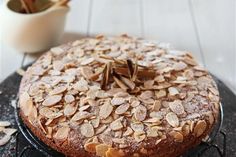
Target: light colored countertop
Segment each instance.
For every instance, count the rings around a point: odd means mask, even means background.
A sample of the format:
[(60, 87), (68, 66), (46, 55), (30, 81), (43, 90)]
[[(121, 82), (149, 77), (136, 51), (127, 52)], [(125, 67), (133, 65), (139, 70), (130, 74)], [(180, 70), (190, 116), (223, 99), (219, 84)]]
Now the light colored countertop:
[[(236, 43), (235, 37), (236, 37), (236, 8), (235, 0), (183, 0), (179, 1), (167, 0), (95, 0), (73, 0), (70, 5), (72, 9), (68, 15), (66, 28), (62, 43), (80, 38), (86, 36), (91, 36), (99, 34), (112, 35), (110, 36), (126, 33), (135, 36), (147, 39), (161, 41), (170, 43), (175, 48), (181, 50), (187, 50), (192, 52), (198, 61), (212, 73), (222, 80), (236, 93), (236, 51), (235, 47)], [(0, 39), (0, 81), (7, 77), (12, 72), (20, 68), (21, 64), (25, 65), (36, 59), (40, 55), (26, 55), (23, 61), (24, 54), (7, 46), (2, 44), (3, 37), (1, 34)]]

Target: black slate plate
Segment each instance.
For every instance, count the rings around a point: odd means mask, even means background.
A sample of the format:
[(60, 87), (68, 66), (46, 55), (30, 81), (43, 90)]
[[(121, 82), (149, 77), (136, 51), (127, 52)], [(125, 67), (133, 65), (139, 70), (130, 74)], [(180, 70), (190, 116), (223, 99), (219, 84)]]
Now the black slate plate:
[[(229, 88), (225, 86), (225, 84), (216, 78), (215, 79), (219, 88), (222, 103), (223, 103), (224, 112), (224, 116), (223, 129), (227, 134), (227, 142), (226, 157), (236, 157), (236, 136), (235, 138), (236, 130), (236, 126), (234, 121), (236, 118), (236, 97), (233, 93)], [(21, 78), (21, 76), (16, 73), (13, 73), (0, 84), (0, 120), (6, 120), (11, 121), (13, 127), (16, 127), (16, 124), (14, 114), (14, 109), (11, 105), (15, 105), (19, 86)], [(5, 157), (10, 157), (15, 156), (15, 150), (16, 144), (14, 136), (11, 141), (11, 142), (0, 148), (0, 156)], [(18, 153), (26, 146), (32, 145), (21, 135), (19, 135), (18, 140)], [(213, 157), (211, 156), (218, 157), (219, 155), (215, 149), (211, 149), (205, 153), (202, 157), (208, 157), (206, 156)], [(28, 156), (41, 157), (46, 156), (41, 153), (36, 151), (31, 151), (25, 154)], [(217, 135), (215, 142), (220, 148), (224, 148), (222, 146), (223, 140), (221, 135)]]

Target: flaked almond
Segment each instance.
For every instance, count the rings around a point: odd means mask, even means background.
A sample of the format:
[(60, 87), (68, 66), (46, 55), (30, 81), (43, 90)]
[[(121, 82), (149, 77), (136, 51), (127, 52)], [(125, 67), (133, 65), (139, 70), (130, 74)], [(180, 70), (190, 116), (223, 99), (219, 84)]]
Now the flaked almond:
[(137, 123), (139, 122), (135, 123), (131, 123), (131, 127), (135, 132), (139, 132), (144, 130), (144, 125), (141, 123)]
[(171, 131), (169, 134), (174, 138), (175, 142), (183, 142), (183, 138), (184, 138), (182, 134), (179, 132), (175, 131)]
[(95, 118), (91, 120), (91, 123), (95, 129), (96, 128), (98, 127), (100, 123), (100, 119), (99, 118)]
[(172, 112), (171, 112), (167, 114), (165, 118), (166, 118), (167, 122), (173, 127), (178, 127), (179, 125), (179, 120), (176, 114)]
[(154, 84), (154, 80), (147, 80), (149, 81), (145, 81), (144, 84), (144, 88), (148, 89), (152, 89)]
[(91, 63), (96, 59), (93, 58), (86, 58), (88, 59), (84, 59), (80, 64), (81, 65), (87, 65)]
[(169, 106), (170, 108), (175, 114), (180, 115), (184, 113), (184, 111), (185, 113), (184, 108), (182, 104), (182, 101), (178, 100), (176, 100), (174, 101), (169, 103)]
[(132, 91), (135, 87), (135, 83), (127, 78), (125, 77), (121, 77), (122, 82), (125, 83), (126, 87), (127, 85)]
[(122, 114), (123, 114), (129, 109), (130, 105), (129, 103), (124, 103), (126, 104), (123, 104), (117, 107), (115, 111), (115, 113), (119, 115)]
[(198, 121), (194, 128), (194, 133), (196, 137), (198, 137), (202, 135), (203, 134), (207, 127), (207, 122), (206, 124), (205, 120), (202, 120)]
[(2, 146), (6, 144), (10, 141), (11, 137), (10, 135), (7, 135), (3, 136), (0, 140), (0, 146)]
[(66, 95), (65, 95), (64, 99), (66, 103), (71, 103), (75, 101), (75, 99), (73, 95), (69, 94), (68, 94)]
[(150, 127), (152, 128), (148, 128), (146, 132), (147, 132), (147, 137), (155, 137), (159, 136), (158, 131), (159, 130), (158, 127)]
[(58, 101), (59, 103), (62, 98), (62, 96), (60, 95), (52, 95), (54, 96), (50, 96), (46, 98), (42, 104), (44, 106), (52, 106), (58, 103)]
[(51, 119), (55, 119), (63, 115), (61, 112), (54, 112), (54, 111), (47, 107), (44, 107), (39, 110), (39, 114), (47, 118)]
[(120, 105), (124, 103), (125, 101), (125, 99), (120, 97), (116, 97), (112, 99), (111, 102), (112, 105)]
[(151, 91), (144, 91), (146, 92), (142, 92), (140, 96), (140, 98), (145, 100), (153, 97), (153, 92)]
[(163, 89), (164, 90), (156, 91), (155, 94), (157, 98), (158, 99), (166, 96), (166, 91)]
[(96, 132), (96, 136), (97, 135), (103, 132), (107, 127), (106, 125), (100, 125), (96, 130), (95, 134)]
[(90, 105), (83, 105), (85, 106), (81, 106), (79, 109), (79, 111), (84, 111), (90, 108), (92, 106)]
[(86, 111), (80, 111), (76, 113), (71, 119), (71, 121), (78, 121), (83, 120), (92, 116), (92, 114)]
[(102, 119), (106, 119), (112, 112), (113, 110), (113, 106), (108, 102), (104, 103), (100, 108), (99, 115)]
[(123, 138), (112, 138), (112, 140), (114, 143), (123, 144), (125, 143), (125, 139)]
[(67, 90), (67, 87), (65, 86), (59, 86), (61, 87), (57, 87), (52, 90), (49, 94), (51, 95), (55, 95), (60, 94)]
[(94, 130), (93, 126), (89, 123), (83, 123), (80, 128), (80, 131), (83, 136), (88, 137), (92, 137), (94, 134)]
[(134, 132), (134, 137), (135, 141), (139, 143), (139, 142), (143, 141), (146, 137), (145, 133), (143, 132)]
[(187, 69), (187, 64), (186, 64), (183, 62), (178, 62), (174, 64), (173, 67), (175, 71), (180, 71), (185, 69), (186, 67)]
[(110, 124), (110, 128), (115, 131), (119, 130), (123, 128), (123, 124), (122, 124), (120, 119), (118, 119), (114, 121)]
[(64, 127), (60, 127), (57, 131), (55, 135), (53, 137), (58, 140), (66, 140), (68, 137), (70, 129), (68, 126), (62, 126)]
[(152, 107), (153, 111), (159, 111), (161, 107), (161, 101), (159, 100), (155, 100), (153, 104), (153, 109)]
[(136, 100), (134, 100), (131, 104), (132, 107), (134, 108), (140, 105), (140, 101)]
[(31, 112), (33, 105), (33, 103), (32, 99), (27, 92), (25, 92), (21, 94), (20, 97), (20, 107), (25, 115), (28, 116)]
[(92, 68), (88, 67), (82, 67), (81, 69), (81, 73), (84, 78), (89, 79), (93, 76), (94, 72), (93, 74)]
[(110, 146), (105, 144), (100, 144), (95, 147), (96, 149), (96, 155), (100, 157), (105, 157), (106, 156), (106, 152), (107, 152)]
[(85, 143), (84, 147), (86, 151), (92, 153), (96, 153), (96, 146), (100, 144), (97, 142), (88, 142), (90, 143)]
[(141, 105), (140, 105), (136, 107), (135, 110), (134, 115), (136, 120), (141, 121), (145, 120), (147, 114), (147, 110), (145, 106)]
[(133, 130), (129, 127), (128, 126), (126, 130), (123, 134), (123, 136), (130, 136), (133, 132)]
[(170, 96), (174, 96), (180, 93), (179, 92), (177, 89), (178, 88), (173, 87), (169, 87), (168, 89), (169, 93)]
[(71, 104), (69, 104), (65, 106), (64, 111), (64, 115), (67, 116), (71, 116), (76, 112), (77, 108), (78, 107)]
[(60, 47), (54, 47), (49, 50), (55, 55), (59, 55), (63, 53), (65, 51)]

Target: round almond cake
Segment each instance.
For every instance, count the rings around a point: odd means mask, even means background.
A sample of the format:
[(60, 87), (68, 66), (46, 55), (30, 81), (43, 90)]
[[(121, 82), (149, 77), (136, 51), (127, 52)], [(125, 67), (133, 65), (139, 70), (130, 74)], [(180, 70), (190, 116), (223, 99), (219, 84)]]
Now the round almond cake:
[(108, 38), (103, 36), (81, 39), (52, 49), (37, 60), (32, 66), (28, 68), (22, 80), (19, 93), (20, 114), (24, 122), (37, 137), (49, 146), (70, 157), (141, 157), (145, 156), (152, 157), (173, 157), (181, 155), (187, 150), (199, 144), (211, 131), (217, 120), (219, 109), (219, 95), (216, 84), (208, 72), (198, 65), (189, 52), (172, 50), (164, 45), (123, 35), (118, 37)]

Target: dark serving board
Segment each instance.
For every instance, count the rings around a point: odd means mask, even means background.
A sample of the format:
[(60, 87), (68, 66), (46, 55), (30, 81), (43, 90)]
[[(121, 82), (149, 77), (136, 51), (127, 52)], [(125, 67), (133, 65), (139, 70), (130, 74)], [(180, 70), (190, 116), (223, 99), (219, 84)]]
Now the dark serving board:
[[(222, 130), (227, 134), (226, 151), (226, 157), (236, 157), (236, 122), (235, 124), (236, 118), (236, 97), (230, 89), (222, 82), (216, 78), (215, 79), (218, 85), (221, 97), (221, 101), (223, 105), (224, 113), (224, 117), (223, 126)], [(16, 104), (16, 100), (19, 86), (21, 78), (21, 76), (14, 72), (13, 74), (6, 78), (0, 85), (0, 120), (6, 120), (11, 122), (13, 127), (17, 128), (14, 115), (14, 105)], [(17, 142), (18, 152), (16, 152), (16, 138), (13, 136), (10, 142), (4, 146), (0, 148), (0, 157), (14, 157), (17, 153), (21, 152), (23, 148), (30, 145), (28, 141), (24, 138), (22, 134), (19, 134)], [(219, 155), (215, 149), (211, 149), (202, 155), (204, 157), (218, 157)], [(41, 157), (45, 156), (36, 151), (31, 151), (25, 154), (26, 156), (35, 157)], [(220, 134), (216, 136), (215, 143), (221, 148), (223, 148), (222, 144), (223, 142), (222, 136)]]

